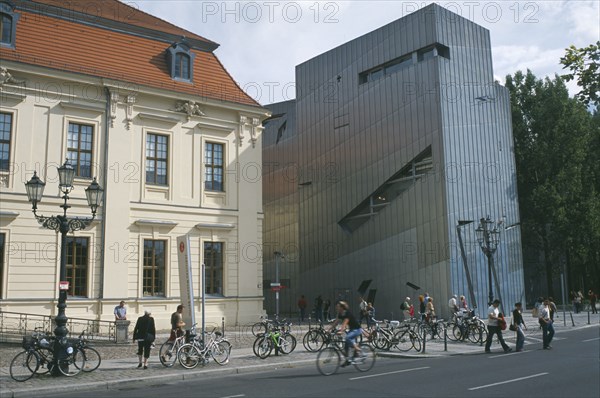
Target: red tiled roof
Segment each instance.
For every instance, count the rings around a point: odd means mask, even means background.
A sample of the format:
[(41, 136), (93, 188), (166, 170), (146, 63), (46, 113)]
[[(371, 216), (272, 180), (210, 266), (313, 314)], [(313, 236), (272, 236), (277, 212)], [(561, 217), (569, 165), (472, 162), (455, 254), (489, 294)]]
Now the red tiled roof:
[[(253, 106), (261, 106), (240, 88), (213, 53), (192, 49), (195, 54), (193, 83), (174, 81), (168, 71), (165, 52), (170, 43), (79, 23), (65, 19), (30, 13), (26, 11), (17, 11), (22, 15), (17, 23), (16, 40), (16, 49), (0, 48), (0, 59), (11, 60), (60, 70), (113, 79), (139, 85), (171, 90), (176, 92)], [(146, 24), (154, 17), (144, 18)], [(165, 22), (164, 29), (169, 28)], [(170, 25), (172, 29), (180, 29)]]
[(133, 2), (128, 4), (122, 2), (117, 0), (33, 0), (34, 3), (40, 3), (39, 7), (40, 11), (47, 10), (43, 5), (58, 7), (64, 10), (61, 14), (68, 17), (74, 17), (76, 13), (83, 13), (92, 15), (95, 18), (104, 18), (146, 28), (205, 41), (211, 43), (213, 42), (203, 37), (179, 27), (159, 18), (140, 10)]

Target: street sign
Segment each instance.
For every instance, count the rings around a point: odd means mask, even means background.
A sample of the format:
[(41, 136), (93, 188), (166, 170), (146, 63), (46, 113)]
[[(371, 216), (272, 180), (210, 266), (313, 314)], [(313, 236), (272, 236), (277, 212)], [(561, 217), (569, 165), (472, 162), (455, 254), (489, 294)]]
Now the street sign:
[(273, 282), (269, 285), (272, 287), (278, 287), (282, 285), (278, 282)]
[(60, 281), (59, 284), (59, 290), (69, 290), (69, 281)]
[(280, 291), (281, 289), (281, 287), (279, 286), (273, 286), (275, 287), (271, 287), (271, 291), (276, 292)]

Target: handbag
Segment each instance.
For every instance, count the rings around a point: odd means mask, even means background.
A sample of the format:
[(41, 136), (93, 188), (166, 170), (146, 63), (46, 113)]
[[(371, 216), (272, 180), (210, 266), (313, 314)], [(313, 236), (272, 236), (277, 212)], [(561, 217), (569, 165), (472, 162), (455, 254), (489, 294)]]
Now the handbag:
[(153, 335), (154, 334), (148, 333), (145, 338), (144, 341), (147, 343), (153, 343), (155, 339), (155, 336)]
[(517, 331), (517, 326), (513, 323), (512, 322), (509, 326), (509, 330), (513, 331)]

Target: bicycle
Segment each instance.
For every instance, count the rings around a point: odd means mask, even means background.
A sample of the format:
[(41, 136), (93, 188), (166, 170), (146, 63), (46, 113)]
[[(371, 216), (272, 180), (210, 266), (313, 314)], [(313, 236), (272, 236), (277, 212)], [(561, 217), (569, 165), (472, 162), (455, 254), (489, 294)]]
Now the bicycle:
[(393, 339), (395, 347), (401, 351), (406, 352), (413, 348), (416, 352), (421, 352), (421, 339), (415, 330), (416, 326), (412, 326), (408, 323), (404, 323), (397, 332), (395, 332)]
[[(186, 336), (187, 335), (183, 334), (175, 338), (174, 340), (169, 339), (160, 346), (159, 353), (159, 359), (162, 365), (166, 367), (173, 367), (177, 359), (177, 354), (181, 346), (186, 343)], [(196, 324), (194, 324), (191, 329), (191, 334), (195, 335), (195, 330)], [(172, 333), (177, 336), (177, 330), (173, 329)]]
[(296, 344), (296, 340), (294, 336), (290, 334), (286, 327), (290, 325), (283, 326), (279, 324), (262, 335), (258, 336), (253, 345), (253, 351), (256, 356), (262, 359), (266, 359), (274, 349), (283, 354), (290, 354), (295, 348)]
[(324, 328), (322, 324), (319, 324), (318, 326), (310, 330), (304, 335), (303, 340), (303, 344), (306, 350), (310, 352), (315, 352), (319, 351), (323, 348), (332, 343), (336, 344), (342, 348), (344, 347), (344, 341), (341, 335), (337, 334), (332, 335)]
[(221, 333), (213, 331), (207, 334), (208, 339), (205, 345), (203, 338), (198, 339), (197, 336), (192, 336), (192, 341), (181, 346), (177, 353), (177, 357), (180, 364), (187, 369), (194, 369), (201, 361), (203, 366), (208, 363), (211, 357), (217, 363), (222, 366), (228, 363), (231, 350), (231, 344), (223, 337)]
[(81, 370), (84, 372), (91, 372), (95, 370), (100, 366), (101, 362), (101, 357), (98, 351), (94, 348), (88, 345), (88, 341), (85, 337), (85, 329), (79, 336), (75, 344), (79, 351), (81, 351), (85, 359), (85, 366)]
[[(345, 362), (347, 360), (346, 356), (340, 347), (335, 344), (331, 344), (320, 351), (317, 356), (317, 370), (323, 375), (328, 376), (336, 373), (342, 364), (342, 357)], [(361, 343), (359, 346), (360, 352), (354, 351), (353, 357), (349, 361), (358, 371), (365, 372), (369, 370), (374, 366), (376, 359), (375, 353), (372, 347), (366, 343)]]
[(52, 348), (55, 338), (51, 337), (44, 333), (35, 332), (32, 336), (27, 336), (23, 337), (22, 346), (24, 350), (16, 355), (11, 362), (9, 370), (11, 376), (15, 381), (22, 382), (30, 379), (35, 374), (45, 374), (52, 370), (57, 366), (59, 372), (66, 376), (71, 377), (79, 374), (85, 365), (85, 358), (82, 352), (66, 338), (61, 339), (59, 343), (64, 353), (58, 360)]

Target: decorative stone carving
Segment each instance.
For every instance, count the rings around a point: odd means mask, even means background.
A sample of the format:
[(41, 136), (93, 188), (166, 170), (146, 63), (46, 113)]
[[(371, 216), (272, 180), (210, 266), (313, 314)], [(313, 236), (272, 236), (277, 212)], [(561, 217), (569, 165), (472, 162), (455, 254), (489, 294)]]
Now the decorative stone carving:
[(175, 107), (175, 111), (185, 113), (187, 116), (187, 121), (189, 122), (192, 116), (205, 116), (205, 114), (197, 103), (193, 101), (178, 101)]
[(259, 118), (253, 118), (252, 121), (251, 136), (251, 140), (253, 148), (254, 148), (259, 134), (261, 133), (264, 128), (261, 123)]
[(9, 176), (5, 174), (1, 174), (3, 175), (0, 175), (0, 188), (8, 188), (9, 182)]
[(239, 145), (242, 146), (244, 137), (245, 130), (249, 127), (248, 120), (247, 116), (240, 115), (240, 125), (238, 131), (238, 135)]
[(136, 101), (136, 96), (134, 95), (128, 95), (125, 100), (126, 106), (126, 115), (127, 127), (128, 131), (131, 127), (131, 126), (133, 119), (133, 106)]
[(111, 100), (110, 107), (110, 127), (113, 128), (114, 126), (114, 122), (116, 118), (117, 114), (117, 105), (119, 101), (119, 96), (118, 92), (115, 92), (111, 91), (110, 94), (110, 102)]
[(9, 83), (10, 84), (16, 84), (20, 85), (21, 84), (25, 85), (25, 80), (21, 80), (14, 78), (10, 72), (4, 67), (0, 67), (0, 88), (5, 84)]

